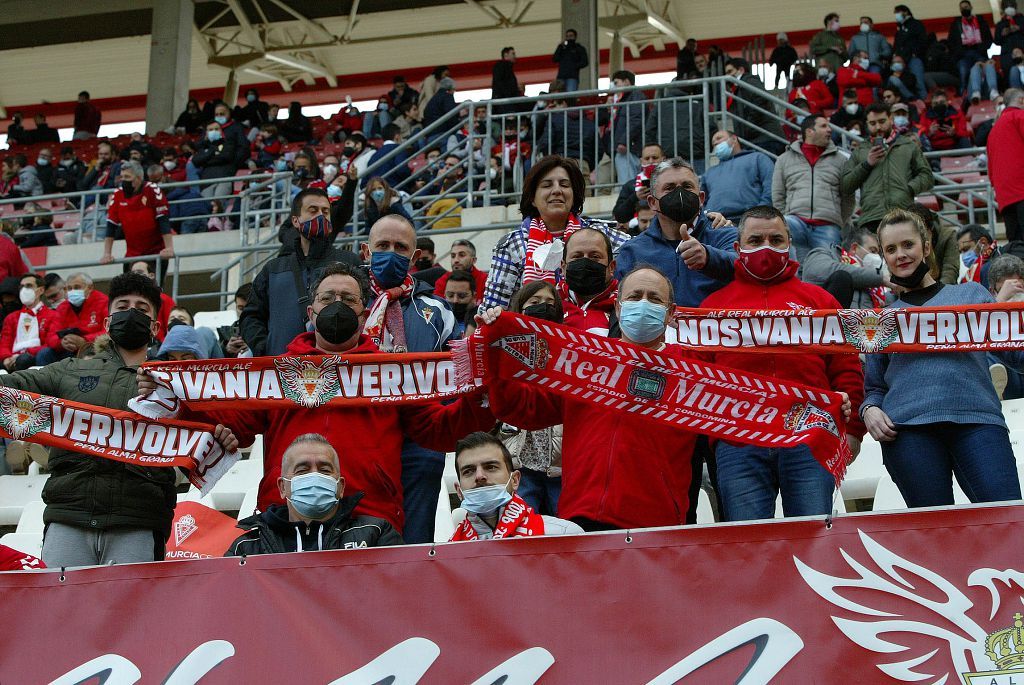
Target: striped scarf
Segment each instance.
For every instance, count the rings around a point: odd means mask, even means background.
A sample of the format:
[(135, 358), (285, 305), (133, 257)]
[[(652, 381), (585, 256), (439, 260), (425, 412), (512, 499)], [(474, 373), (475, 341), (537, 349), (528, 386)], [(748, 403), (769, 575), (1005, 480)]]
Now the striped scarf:
[[(401, 285), (386, 290), (380, 286), (375, 278), (371, 278), (371, 290), (376, 299), (369, 311), (364, 327), (364, 334), (371, 338), (381, 351), (403, 353), (408, 351), (405, 336), (403, 313), (400, 301), (403, 297), (412, 296), (415, 286), (415, 280), (408, 274)], [(390, 346), (385, 347), (385, 333), (391, 333)]]
[[(881, 286), (876, 286), (868, 290), (872, 303), (873, 307), (878, 308), (882, 308), (885, 306), (888, 292), (888, 288)], [(862, 266), (862, 261), (844, 249), (842, 249), (840, 259), (842, 263), (852, 265)]]
[[(543, 280), (555, 285), (560, 279), (559, 267), (545, 268), (550, 267), (556, 254), (560, 264), (565, 242), (577, 230), (581, 227), (579, 217), (570, 213), (564, 232), (557, 236), (549, 231), (539, 217), (529, 219), (527, 246), (522, 281), (523, 285), (534, 281)], [(547, 244), (550, 248), (543, 248)]]

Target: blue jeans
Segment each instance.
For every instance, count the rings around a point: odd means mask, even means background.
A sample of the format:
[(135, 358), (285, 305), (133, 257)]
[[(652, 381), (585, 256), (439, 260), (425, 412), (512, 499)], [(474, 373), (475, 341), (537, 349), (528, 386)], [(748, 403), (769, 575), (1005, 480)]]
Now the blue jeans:
[(516, 493), (532, 508), (538, 513), (545, 515), (556, 516), (558, 501), (562, 487), (562, 477), (550, 477), (544, 472), (524, 468), (520, 468), (520, 482)]
[(925, 80), (925, 73), (923, 61), (917, 56), (910, 58), (907, 62), (907, 67), (915, 77), (917, 90), (917, 95), (919, 99), (924, 100), (927, 98), (927, 88)]
[(813, 225), (794, 215), (786, 215), (785, 219), (791, 234), (792, 251), (797, 261), (803, 262), (809, 251), (815, 248), (828, 248), (832, 246), (841, 244), (841, 227), (832, 224), (818, 225)]
[[(363, 126), (363, 133), (367, 139), (371, 139), (381, 136), (383, 129), (392, 121), (389, 111), (379, 111), (369, 112), (364, 115)], [(375, 122), (378, 126), (375, 132)]]
[(881, 443), (884, 464), (909, 507), (954, 505), (952, 480), (954, 476), (972, 503), (1021, 499), (1021, 493), (1014, 456), (1005, 427), (988, 424), (960, 424), (943, 422), (918, 426), (899, 426), (895, 441)]
[(59, 350), (55, 350), (49, 347), (45, 347), (37, 353), (35, 357), (36, 364), (40, 366), (45, 366), (49, 364), (72, 356), (73, 354), (62, 348)]
[[(993, 63), (987, 62), (982, 66), (975, 65), (970, 69), (969, 84), (969, 93), (978, 92), (986, 96), (993, 90), (998, 91), (998, 85), (996, 71)], [(986, 88), (983, 89), (982, 81), (983, 75)]]
[(917, 98), (918, 96), (916, 92), (912, 92), (896, 75), (890, 75), (889, 79), (887, 80), (886, 85), (897, 89), (904, 100), (911, 100)]
[(614, 164), (616, 171), (617, 182), (621, 185), (630, 179), (635, 179), (640, 169), (640, 161), (638, 157), (627, 151), (626, 153), (615, 152), (614, 157)]
[(834, 478), (814, 457), (809, 448), (803, 445), (789, 448), (770, 448), (751, 445), (735, 445), (719, 440), (715, 448), (719, 493), (724, 521), (737, 521), (774, 518), (776, 500), (781, 490), (784, 515), (788, 517), (831, 514), (834, 489)]
[(974, 77), (975, 67), (976, 62), (985, 62), (988, 58), (984, 52), (978, 49), (965, 48), (962, 56), (957, 62), (957, 66), (960, 78), (960, 82), (963, 95), (967, 96), (974, 92), (979, 92), (981, 87), (980, 78), (980, 70), (976, 81)]
[(402, 535), (407, 544), (433, 542), (436, 509), (442, 481), (445, 457), (444, 453), (426, 449), (406, 439), (401, 455), (402, 465), (403, 508), (405, 516), (405, 523)]
[(567, 92), (572, 92), (578, 90), (579, 82), (579, 78), (574, 78), (570, 79), (564, 79), (565, 87)]
[(1022, 77), (1022, 68), (1015, 64), (1014, 67), (1009, 70), (1009, 83), (1010, 87), (1019, 89), (1024, 88), (1024, 77)]

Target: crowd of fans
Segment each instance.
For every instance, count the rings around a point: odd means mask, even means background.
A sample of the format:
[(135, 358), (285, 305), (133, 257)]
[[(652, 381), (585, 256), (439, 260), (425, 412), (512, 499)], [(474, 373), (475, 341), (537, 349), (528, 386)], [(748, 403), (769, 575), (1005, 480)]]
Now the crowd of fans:
[[(1006, 157), (1024, 150), (1024, 93), (999, 82), (1012, 74), (984, 58), (989, 28), (965, 0), (947, 39), (960, 70), (960, 83), (945, 86), (923, 69), (930, 46), (908, 8), (897, 6), (899, 29), (892, 47), (863, 16), (860, 33), (846, 46), (834, 13), (810, 45), (817, 65), (807, 69), (783, 49), (772, 60), (796, 68), (789, 101), (811, 112), (793, 123), (795, 138), (785, 145), (782, 123), (747, 95), (722, 102), (736, 123), (697, 143), (648, 135), (633, 116), (667, 120), (701, 115), (670, 101), (652, 106), (619, 90), (614, 118), (600, 124), (611, 144), (593, 154), (564, 144), (572, 125), (545, 140), (564, 145), (525, 149), (518, 123), (495, 135), (531, 159), (518, 194), (522, 223), (498, 241), (485, 272), (472, 242), (458, 239), (450, 246), (450, 271), (439, 265), (433, 240), (420, 235), (396, 185), (409, 178), (444, 189), (451, 172), (473, 162), (488, 136), (462, 136), (419, 150), (437, 171), (424, 174), (397, 151), (408, 133), (456, 110), (449, 69), (439, 66), (415, 91), (399, 76), (372, 114), (342, 108), (328, 137), (343, 140), (340, 153), (282, 155), (283, 141), (309, 143), (314, 133), (296, 105), (284, 120), (250, 88), (244, 106), (191, 102), (176, 125), (200, 140), (161, 150), (137, 137), (119, 154), (106, 142), (89, 168), (61, 150), (66, 183), (85, 190), (117, 187), (107, 203), (104, 262), (122, 235), (132, 261), (102, 294), (87, 273), (36, 275), (23, 262), (13, 229), (0, 234), (0, 280), (2, 385), (124, 410), (128, 399), (156, 388), (150, 376), (133, 370), (147, 359), (439, 352), (509, 311), (615, 339), (681, 359), (697, 359), (843, 394), (843, 416), (854, 457), (866, 432), (881, 443), (886, 465), (909, 507), (952, 504), (954, 476), (973, 502), (1021, 499), (1015, 463), (998, 400), (1024, 394), (1019, 354), (714, 354), (677, 345), (670, 325), (675, 306), (744, 309), (953, 306), (1024, 300), (1021, 174)], [(455, 540), (692, 524), (706, 463), (723, 521), (771, 518), (778, 495), (786, 516), (830, 514), (835, 493), (832, 477), (808, 447), (770, 449), (703, 437), (674, 425), (652, 423), (515, 380), (436, 404), (194, 413), (191, 417), (217, 424), (216, 438), (228, 449), (264, 436), (264, 469), (256, 508), (230, 555), (431, 542), (446, 450), (455, 450), (458, 495), (468, 516), (456, 528)], [(161, 259), (173, 255), (171, 213), (161, 182), (182, 178), (226, 179), (245, 167), (292, 171), (290, 216), (281, 229), (282, 252), (235, 294), (238, 324), (209, 331), (162, 292)], [(172, 476), (158, 469), (128, 467), (68, 451), (50, 457), (43, 562), (63, 566), (160, 559), (176, 498)], [(1002, 245), (982, 225), (948, 226), (917, 200), (935, 182), (923, 149), (969, 143), (945, 87), (959, 89), (965, 109), (985, 93), (972, 89), (979, 73), (1002, 102), (988, 136), (993, 181), (1010, 240)], [(759, 92), (765, 88), (746, 62), (716, 50), (702, 56), (693, 40), (678, 53), (682, 80), (716, 67)], [(611, 222), (582, 214), (588, 184), (604, 158), (622, 185)], [(40, 151), (36, 166), (17, 154), (5, 161), (5, 177), (31, 187), (55, 182)], [(555, 56), (565, 93), (587, 58), (569, 31)], [(841, 101), (846, 130), (858, 127), (867, 140), (847, 150), (836, 144), (828, 115)], [(506, 47), (495, 69), (496, 93), (513, 95), (515, 50)], [(359, 251), (335, 246), (358, 200), (363, 206)], [(1011, 46), (1017, 27), (1014, 0), (1006, 0), (996, 37)], [(543, 127), (566, 126), (568, 96), (550, 106)], [(930, 93), (930, 105), (913, 125), (907, 103)], [(479, 154), (483, 165), (508, 163), (500, 141), (498, 155)], [(613, 75), (619, 87), (636, 83), (626, 71)], [(963, 384), (954, 398), (945, 390), (949, 377)], [(718, 163), (703, 169), (705, 144)], [(370, 177), (366, 166), (391, 160)]]

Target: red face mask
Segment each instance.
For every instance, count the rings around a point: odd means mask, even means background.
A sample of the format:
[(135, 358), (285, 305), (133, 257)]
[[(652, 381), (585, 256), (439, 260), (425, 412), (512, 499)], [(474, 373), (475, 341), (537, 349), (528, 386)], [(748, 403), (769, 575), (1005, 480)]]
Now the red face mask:
[(770, 281), (783, 273), (788, 265), (790, 258), (788, 249), (775, 248), (767, 245), (747, 250), (740, 250), (739, 260), (746, 271), (754, 278), (763, 281)]

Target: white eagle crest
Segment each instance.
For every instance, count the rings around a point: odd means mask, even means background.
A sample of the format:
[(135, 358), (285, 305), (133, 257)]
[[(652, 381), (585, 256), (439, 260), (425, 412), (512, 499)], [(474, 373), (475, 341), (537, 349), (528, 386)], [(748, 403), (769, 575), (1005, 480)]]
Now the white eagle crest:
[(285, 397), (304, 407), (315, 408), (327, 403), (338, 394), (339, 386), (337, 367), (341, 360), (338, 356), (325, 357), (319, 365), (307, 357), (276, 357), (274, 361), (278, 374), (281, 387)]
[(817, 594), (837, 607), (861, 616), (856, 619), (833, 615), (832, 620), (847, 637), (862, 648), (881, 654), (892, 655), (892, 660), (876, 666), (894, 682), (925, 682), (929, 685), (940, 685), (1017, 682), (992, 679), (992, 675), (1024, 675), (1024, 642), (1019, 639), (1020, 605), (999, 613), (1000, 597), (998, 583), (1019, 593), (1024, 590), (1024, 572), (1013, 570), (976, 569), (967, 579), (967, 586), (986, 588), (992, 597), (992, 607), (986, 619), (997, 630), (988, 633), (968, 614), (975, 605), (958, 587), (935, 572), (903, 558), (879, 544), (862, 531), (857, 531), (872, 563), (883, 572), (876, 572), (840, 548), (840, 553), (858, 577), (852, 578), (832, 576), (813, 569), (794, 557), (795, 564), (802, 577)]
[(898, 327), (895, 316), (898, 310), (894, 309), (873, 310), (869, 309), (842, 309), (837, 311), (841, 321), (843, 332), (847, 342), (863, 353), (874, 353), (881, 352), (898, 338)]
[(37, 433), (50, 430), (52, 419), (52, 407), (56, 402), (55, 398), (44, 396), (34, 398), (25, 393), (5, 387), (0, 387), (0, 427), (16, 440), (27, 440)]

